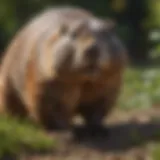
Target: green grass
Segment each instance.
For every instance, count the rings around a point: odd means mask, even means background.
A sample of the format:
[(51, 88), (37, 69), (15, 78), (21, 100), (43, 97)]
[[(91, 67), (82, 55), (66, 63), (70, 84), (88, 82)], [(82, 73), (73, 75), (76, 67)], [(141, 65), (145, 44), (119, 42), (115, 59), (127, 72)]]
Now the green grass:
[(153, 149), (152, 154), (153, 160), (160, 160), (160, 144), (157, 144)]
[[(160, 106), (160, 67), (155, 67), (151, 66), (153, 67), (139, 67), (131, 68), (127, 69), (127, 70), (124, 76), (124, 84), (123, 88), (122, 93), (119, 100), (120, 108), (120, 109), (127, 110), (141, 109), (146, 109), (151, 107), (155, 105)], [(159, 143), (153, 145), (152, 156), (151, 160), (160, 160), (160, 145)], [(133, 132), (133, 141), (139, 143), (143, 138), (138, 135), (138, 134)], [(156, 137), (160, 137), (160, 133), (158, 130), (155, 136)]]
[(30, 124), (27, 122), (21, 122), (15, 119), (7, 117), (1, 117), (0, 120), (0, 158), (1, 158), (5, 155), (19, 155), (19, 153), (21, 153), (27, 150), (28, 151), (32, 150), (33, 151), (38, 152), (47, 151), (53, 149), (55, 142), (54, 140), (46, 136), (44, 132), (39, 128)]
[(124, 76), (124, 85), (122, 91), (122, 93), (119, 100), (120, 101), (119, 103), (122, 109), (129, 109), (144, 108), (148, 108), (154, 105), (156, 105), (160, 104), (160, 68), (156, 67), (144, 68), (146, 67), (143, 67), (139, 68), (128, 68)]

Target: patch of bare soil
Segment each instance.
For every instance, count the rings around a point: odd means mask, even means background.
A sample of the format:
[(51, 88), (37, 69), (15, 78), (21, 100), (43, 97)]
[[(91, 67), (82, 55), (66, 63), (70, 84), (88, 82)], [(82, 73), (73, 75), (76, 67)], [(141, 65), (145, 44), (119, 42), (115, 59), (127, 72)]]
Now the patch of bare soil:
[(50, 135), (59, 140), (58, 149), (51, 153), (44, 155), (37, 154), (24, 156), (19, 159), (24, 160), (152, 160), (151, 155), (152, 148), (153, 144), (160, 142), (160, 107), (152, 107), (154, 108), (144, 110), (126, 111), (120, 111), (118, 110), (113, 112), (113, 114), (108, 117), (107, 120), (106, 126), (96, 130), (92, 131), (88, 131), (85, 127), (79, 126), (73, 128), (73, 134), (70, 132), (56, 133), (52, 133), (54, 134)]

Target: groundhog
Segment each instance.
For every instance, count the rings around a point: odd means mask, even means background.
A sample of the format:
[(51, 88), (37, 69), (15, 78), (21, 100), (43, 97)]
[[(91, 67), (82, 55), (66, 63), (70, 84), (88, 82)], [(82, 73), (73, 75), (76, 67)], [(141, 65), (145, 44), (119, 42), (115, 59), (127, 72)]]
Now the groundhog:
[(83, 117), (87, 126), (98, 126), (103, 124), (104, 115), (106, 117), (114, 107), (120, 92), (123, 80), (123, 74), (126, 67), (127, 57), (126, 50), (122, 43), (118, 38), (114, 30), (114, 23), (109, 19), (103, 19), (96, 16), (89, 11), (78, 7), (68, 6), (58, 6), (60, 7), (50, 8), (38, 14), (19, 30), (7, 48), (0, 67), (0, 114), (10, 114), (19, 117), (27, 117), (47, 129), (60, 128), (67, 128), (72, 125), (73, 117), (79, 114)]

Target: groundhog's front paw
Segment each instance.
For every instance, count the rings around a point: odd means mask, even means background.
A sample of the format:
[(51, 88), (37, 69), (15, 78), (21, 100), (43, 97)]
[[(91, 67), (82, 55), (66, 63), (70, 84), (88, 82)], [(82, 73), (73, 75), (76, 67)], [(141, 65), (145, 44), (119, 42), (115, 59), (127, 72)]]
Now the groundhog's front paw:
[(47, 120), (49, 121), (45, 121), (44, 124), (45, 129), (49, 131), (59, 131), (66, 130), (70, 128), (70, 123), (66, 121), (60, 120)]
[(85, 121), (85, 123), (88, 128), (97, 128), (97, 129), (102, 127), (103, 123), (103, 120), (105, 115), (105, 111), (103, 111), (100, 107), (100, 109), (97, 107), (89, 109), (87, 109), (82, 111), (81, 114)]

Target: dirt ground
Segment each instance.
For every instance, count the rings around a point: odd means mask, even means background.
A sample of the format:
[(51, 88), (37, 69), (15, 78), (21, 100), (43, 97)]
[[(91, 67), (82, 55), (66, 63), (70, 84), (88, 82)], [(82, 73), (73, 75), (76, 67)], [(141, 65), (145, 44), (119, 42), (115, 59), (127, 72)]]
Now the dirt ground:
[(42, 155), (37, 154), (28, 156), (23, 156), (19, 159), (24, 160), (152, 160), (151, 155), (154, 144), (160, 142), (160, 107), (154, 107), (149, 109), (144, 110), (126, 111), (118, 111), (120, 110), (115, 111), (107, 118), (106, 127), (100, 129), (95, 132), (89, 133), (86, 128), (81, 126), (73, 128), (73, 135), (69, 132), (56, 134), (54, 133), (50, 135), (59, 140), (58, 149), (51, 153), (46, 154)]

